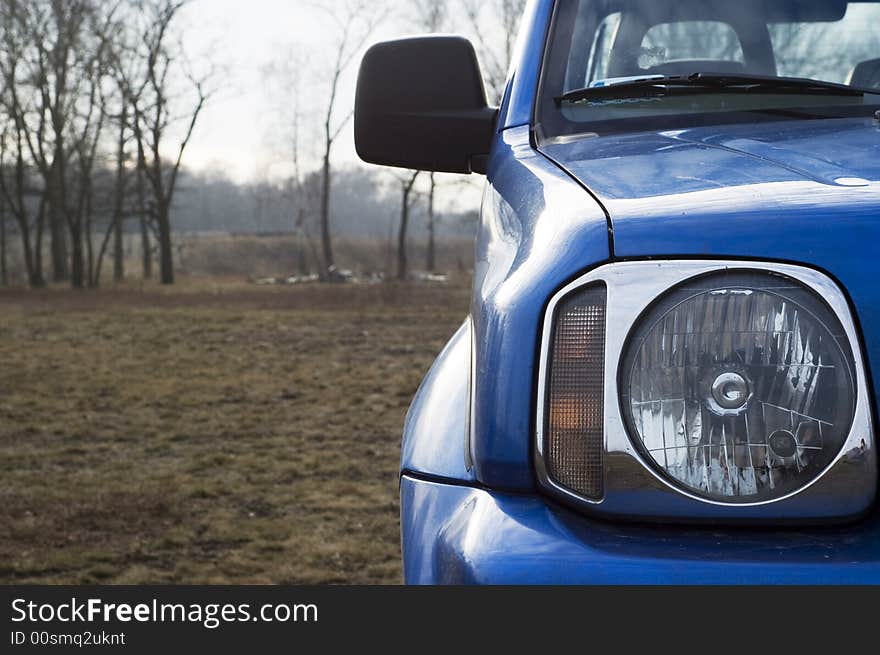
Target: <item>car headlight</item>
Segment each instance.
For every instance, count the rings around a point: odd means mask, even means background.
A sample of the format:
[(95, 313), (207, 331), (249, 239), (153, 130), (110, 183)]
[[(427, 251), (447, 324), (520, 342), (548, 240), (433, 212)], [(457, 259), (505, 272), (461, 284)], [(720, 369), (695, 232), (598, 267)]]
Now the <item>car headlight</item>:
[(866, 372), (849, 303), (836, 283), (818, 271), (785, 264), (696, 261), (634, 262), (607, 264), (569, 284), (550, 299), (545, 317), (539, 365), (534, 469), (542, 489), (562, 501), (595, 514), (640, 519), (811, 521), (837, 520), (860, 516), (872, 506), (877, 490), (877, 460)]
[(657, 469), (690, 492), (726, 502), (756, 502), (782, 497), (810, 483), (835, 459), (849, 435), (855, 408), (853, 360), (843, 327), (822, 299), (789, 277), (759, 273), (710, 275), (684, 284), (668, 293), (642, 316), (625, 349), (621, 373), (621, 392), (624, 417), (645, 456)]

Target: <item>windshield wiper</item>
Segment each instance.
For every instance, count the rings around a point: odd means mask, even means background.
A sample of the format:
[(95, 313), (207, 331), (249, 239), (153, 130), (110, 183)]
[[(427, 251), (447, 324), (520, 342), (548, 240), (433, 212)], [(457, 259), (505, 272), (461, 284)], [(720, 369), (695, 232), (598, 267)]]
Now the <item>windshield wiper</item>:
[(765, 93), (862, 97), (872, 91), (841, 84), (803, 78), (726, 74), (695, 73), (688, 76), (653, 76), (597, 87), (591, 87), (575, 90), (555, 98), (557, 104), (587, 100), (623, 99), (660, 97), (673, 94), (710, 93)]

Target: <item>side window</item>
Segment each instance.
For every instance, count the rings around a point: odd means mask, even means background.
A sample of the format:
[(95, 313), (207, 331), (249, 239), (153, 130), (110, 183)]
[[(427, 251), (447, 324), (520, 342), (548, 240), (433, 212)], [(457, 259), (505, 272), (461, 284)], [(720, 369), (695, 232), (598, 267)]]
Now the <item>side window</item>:
[(740, 41), (734, 29), (727, 23), (715, 21), (685, 21), (655, 25), (649, 30), (644, 38), (638, 64), (644, 70), (676, 61), (699, 60), (724, 61), (744, 64), (744, 55)]
[(621, 20), (621, 13), (617, 12), (607, 16), (601, 23), (596, 31), (596, 35), (591, 49), (587, 67), (586, 86), (594, 81), (606, 78), (611, 52)]

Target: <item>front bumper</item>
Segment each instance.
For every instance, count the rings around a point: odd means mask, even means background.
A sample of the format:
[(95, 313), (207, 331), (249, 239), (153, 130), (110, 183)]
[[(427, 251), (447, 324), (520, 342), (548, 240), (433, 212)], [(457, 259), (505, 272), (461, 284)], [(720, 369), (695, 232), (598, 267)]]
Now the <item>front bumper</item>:
[(873, 515), (855, 525), (804, 529), (762, 529), (632, 525), (588, 519), (534, 495), (515, 495), (423, 480), (405, 476), (401, 479), (401, 516), (405, 579), (408, 584), (631, 585), (848, 584), (880, 584), (880, 517)]

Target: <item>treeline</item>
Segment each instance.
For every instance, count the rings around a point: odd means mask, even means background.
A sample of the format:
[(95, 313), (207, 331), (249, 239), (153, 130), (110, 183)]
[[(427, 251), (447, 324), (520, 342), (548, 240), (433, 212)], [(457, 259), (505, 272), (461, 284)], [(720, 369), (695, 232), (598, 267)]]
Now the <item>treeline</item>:
[(184, 0), (1, 0), (0, 5), (0, 237), (4, 281), (8, 281), (6, 252), (10, 235), (6, 220), (12, 216), (29, 285), (41, 288), (49, 281), (69, 281), (74, 288), (99, 286), (103, 260), (109, 252), (114, 261), (114, 276), (122, 277), (124, 229), (129, 222), (136, 222), (143, 237), (143, 275), (154, 275), (154, 243), (160, 280), (168, 285), (174, 281), (171, 214), (184, 152), (210, 92), (210, 71), (197, 71), (185, 56), (173, 29)]
[[(182, 164), (193, 133), (220, 80), (209, 62), (186, 53), (187, 36), (181, 13), (191, 0), (0, 0), (0, 285), (22, 276), (32, 288), (65, 281), (75, 288), (98, 287), (109, 262), (114, 282), (123, 279), (133, 234), (138, 236), (141, 275), (171, 285), (175, 279), (175, 234), (205, 231), (289, 233), (308, 248), (315, 272), (326, 280), (338, 269), (332, 241), (336, 235), (376, 239), (396, 246), (396, 275), (408, 276), (407, 243), (412, 236), (425, 240), (427, 270), (434, 270), (436, 239), (472, 233), (475, 216), (444, 214), (434, 196), (458, 182), (415, 171), (388, 172), (339, 167), (333, 149), (351, 124), (351, 107), (341, 105), (341, 83), (356, 68), (359, 56), (379, 26), (392, 19), (402, 32), (463, 31), (473, 36), (482, 60), (491, 97), (501, 96), (524, 0), (416, 0), (407, 5), (379, 0), (313, 0), (323, 11), (326, 52), (297, 59), (286, 56), (268, 68), (267, 84), (287, 93), (279, 107), (265, 109), (278, 115), (280, 127), (273, 137), (289, 151), (289, 175), (264, 181), (234, 183), (222, 176), (188, 172)], [(306, 89), (301, 74), (313, 69), (320, 81)], [(315, 97), (317, 105), (300, 100)]]
[[(208, 233), (224, 233), (244, 235), (297, 234), (297, 227), (293, 219), (302, 199), (294, 197), (298, 190), (285, 180), (237, 182), (229, 179), (222, 171), (192, 171), (184, 168), (181, 172), (173, 210), (175, 230), (183, 234)], [(334, 236), (385, 242), (395, 240), (400, 207), (399, 190), (394, 177), (384, 170), (374, 167), (338, 167), (334, 174), (333, 198), (330, 213)], [(475, 211), (462, 211), (445, 208), (434, 213), (436, 235), (442, 239), (468, 239), (473, 237), (476, 220)], [(426, 187), (415, 192), (412, 205), (413, 223), (410, 236), (417, 241), (427, 241), (429, 226), (428, 219), (427, 191)], [(306, 213), (315, 216), (319, 210), (320, 173), (314, 171), (305, 182)], [(300, 237), (317, 239), (317, 229), (299, 230)], [(449, 179), (442, 182), (447, 186), (462, 183)], [(312, 272), (318, 272), (320, 263), (315, 261)], [(454, 186), (449, 191), (458, 191)]]
[[(274, 127), (276, 137), (289, 148), (292, 173), (289, 178), (291, 196), (299, 200), (293, 214), (297, 235), (315, 244), (320, 263), (319, 276), (332, 279), (337, 264), (333, 240), (338, 229), (334, 207), (342, 187), (333, 159), (333, 150), (351, 119), (351, 106), (339, 106), (341, 81), (357, 63), (358, 56), (379, 26), (392, 19), (403, 33), (464, 32), (473, 38), (483, 62), (483, 70), (490, 97), (500, 101), (513, 53), (515, 37), (526, 0), (415, 0), (405, 3), (393, 3), (386, 0), (315, 0), (312, 4), (325, 15), (324, 35), (331, 63), (323, 71), (324, 85), (322, 101), (312, 107), (302, 102), (304, 85), (302, 71), (312, 66), (313, 53), (304, 51), (285, 52), (284, 58), (266, 67), (267, 84), (287, 90), (281, 99), (284, 121)], [(427, 247), (426, 268), (431, 273), (436, 265), (435, 253), (441, 222), (436, 212), (439, 181), (434, 173), (419, 171), (396, 171), (391, 178), (398, 210), (392, 236), (396, 244), (396, 277), (401, 280), (409, 277), (410, 267), (407, 252), (415, 204), (421, 202), (425, 210)], [(315, 144), (321, 166), (313, 173), (306, 172), (301, 165), (309, 148), (307, 134), (320, 134), (319, 143)]]

